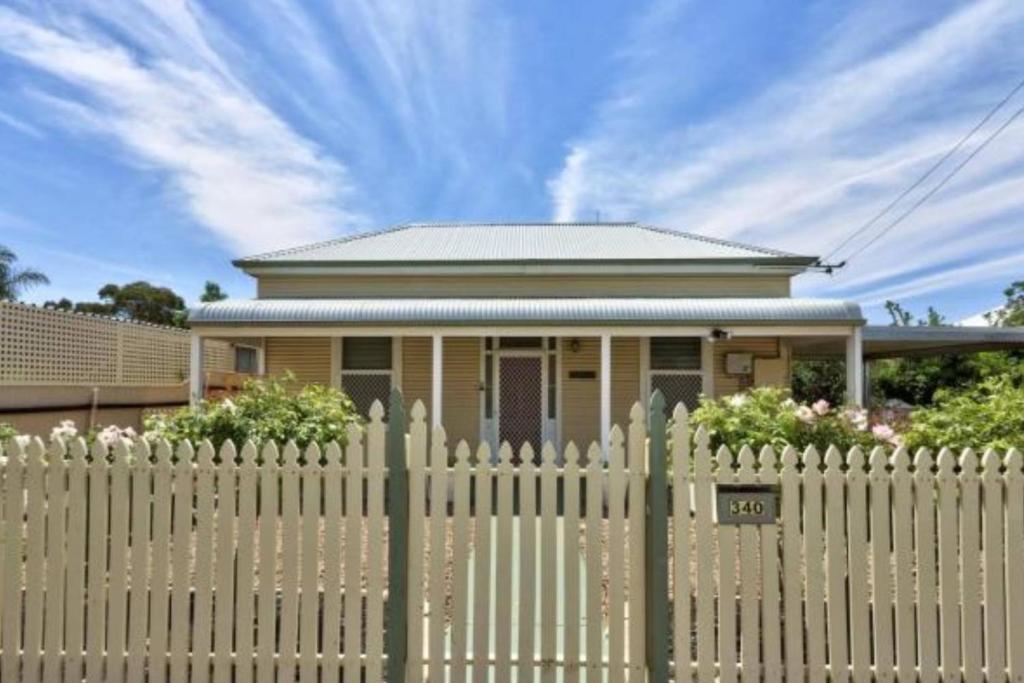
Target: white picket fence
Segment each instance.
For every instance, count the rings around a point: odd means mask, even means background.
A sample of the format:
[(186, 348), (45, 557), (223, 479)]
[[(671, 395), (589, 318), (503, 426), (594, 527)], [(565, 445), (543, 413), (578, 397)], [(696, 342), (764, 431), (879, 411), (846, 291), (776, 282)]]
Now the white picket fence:
[[(402, 629), (385, 623), (388, 550), (386, 428), (378, 405), (365, 429), (352, 428), (347, 447), (242, 447), (120, 445), (111, 450), (75, 442), (7, 446), (3, 475), (3, 559), (0, 563), (0, 674), (4, 681), (381, 681), (387, 672), (387, 639), (404, 630), (408, 648), (406, 681), (643, 681), (648, 677), (647, 558), (644, 549), (649, 443), (643, 410), (637, 405), (627, 430), (613, 429), (607, 463), (595, 444), (583, 455), (570, 443), (561, 454), (547, 444), (535, 466), (532, 451), (501, 448), (495, 464), (485, 444), (472, 456), (466, 443), (449, 448), (442, 428), (430, 435), (419, 403), (408, 427), (407, 617)], [(684, 411), (677, 409), (671, 435), (670, 595), (652, 597), (673, 603), (671, 622), (656, 627), (672, 634), (672, 675), (675, 681), (938, 681), (1024, 681), (1024, 460), (1019, 453), (940, 453), (872, 452), (739, 450), (711, 452), (702, 429), (691, 438)], [(780, 486), (782, 515), (774, 526), (717, 526), (713, 514), (715, 485), (758, 482)]]

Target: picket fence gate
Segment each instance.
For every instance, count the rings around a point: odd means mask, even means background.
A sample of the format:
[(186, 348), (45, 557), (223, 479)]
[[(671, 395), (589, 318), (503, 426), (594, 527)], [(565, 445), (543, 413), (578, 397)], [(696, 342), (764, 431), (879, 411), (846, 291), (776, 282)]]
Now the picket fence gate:
[[(234, 445), (148, 444), (9, 443), (2, 469), (3, 551), (0, 572), (0, 676), (5, 681), (391, 681), (760, 681), (1024, 681), (1024, 461), (1020, 453), (926, 452), (813, 450), (711, 450), (703, 428), (691, 435), (682, 406), (667, 428), (660, 396), (652, 397), (650, 419), (637, 403), (627, 430), (613, 429), (606, 460), (597, 444), (582, 454), (570, 443), (561, 454), (545, 444), (535, 464), (533, 449), (501, 447), (495, 464), (486, 444), (472, 457), (465, 442), (450, 450), (442, 428), (428, 434), (422, 403), (414, 406), (408, 426), (396, 392), (385, 424), (382, 406), (375, 404), (366, 427), (350, 427), (346, 446)], [(716, 484), (761, 483), (779, 486), (782, 508), (776, 525), (717, 526), (713, 512)]]

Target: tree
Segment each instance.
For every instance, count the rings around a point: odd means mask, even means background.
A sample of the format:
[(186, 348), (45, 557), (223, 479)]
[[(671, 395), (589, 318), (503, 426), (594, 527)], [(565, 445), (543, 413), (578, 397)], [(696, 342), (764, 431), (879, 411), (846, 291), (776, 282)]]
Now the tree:
[(145, 281), (138, 281), (121, 286), (109, 283), (99, 290), (98, 294), (101, 300), (101, 306), (109, 307), (110, 314), (129, 319), (148, 322), (156, 324), (182, 326), (183, 322), (182, 316), (186, 310), (184, 300), (169, 288), (155, 286)]
[(58, 310), (69, 311), (74, 310), (74, 303), (66, 297), (63, 297), (56, 301), (48, 300), (43, 304), (44, 308)]
[(18, 259), (15, 253), (6, 247), (0, 245), (0, 300), (7, 300), (16, 301), (23, 291), (35, 286), (47, 285), (51, 282), (46, 275), (39, 271), (29, 268), (20, 269), (16, 267)]
[(220, 301), (224, 300), (228, 298), (228, 294), (222, 290), (218, 283), (211, 281), (206, 281), (203, 293), (200, 297), (200, 301), (206, 303)]
[(986, 314), (986, 317), (990, 323), (999, 326), (1024, 326), (1024, 279), (1014, 282), (1004, 290), (1005, 302), (1000, 308), (993, 312)]

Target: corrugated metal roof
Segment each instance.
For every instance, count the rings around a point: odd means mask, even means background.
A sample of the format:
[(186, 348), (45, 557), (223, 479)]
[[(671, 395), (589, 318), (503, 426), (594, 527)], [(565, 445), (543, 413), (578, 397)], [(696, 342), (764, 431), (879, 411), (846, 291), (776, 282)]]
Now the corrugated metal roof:
[[(870, 359), (883, 358), (937, 356), (945, 354), (968, 353), (990, 350), (1024, 349), (1024, 329), (982, 326), (864, 326), (862, 333), (864, 357)], [(846, 353), (842, 340), (819, 338), (808, 338), (794, 341), (794, 351), (797, 357), (808, 358), (841, 357)]]
[(200, 305), (190, 311), (190, 322), (195, 325), (242, 324), (300, 325), (341, 324), (419, 324), (464, 325), (496, 323), (513, 325), (543, 323), (586, 324), (624, 323), (671, 324), (675, 323), (702, 324), (860, 323), (864, 319), (857, 303), (836, 300), (787, 298), (536, 298), (503, 299), (449, 298), (416, 299), (404, 298), (360, 298), (356, 299), (290, 299), (228, 300)]
[(650, 261), (795, 260), (803, 263), (811, 258), (631, 222), (624, 223), (413, 223), (375, 232), (253, 256), (236, 261), (236, 265), (261, 265), (351, 263), (448, 263)]

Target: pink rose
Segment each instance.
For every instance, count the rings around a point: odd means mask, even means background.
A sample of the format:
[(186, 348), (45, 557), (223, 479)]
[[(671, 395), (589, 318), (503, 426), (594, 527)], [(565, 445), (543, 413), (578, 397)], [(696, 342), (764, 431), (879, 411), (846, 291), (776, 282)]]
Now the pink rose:
[(828, 414), (831, 407), (828, 401), (824, 399), (820, 399), (814, 403), (811, 407), (814, 412), (819, 416), (824, 416)]

